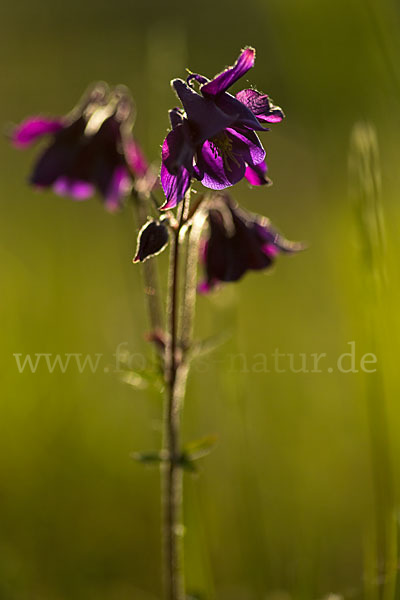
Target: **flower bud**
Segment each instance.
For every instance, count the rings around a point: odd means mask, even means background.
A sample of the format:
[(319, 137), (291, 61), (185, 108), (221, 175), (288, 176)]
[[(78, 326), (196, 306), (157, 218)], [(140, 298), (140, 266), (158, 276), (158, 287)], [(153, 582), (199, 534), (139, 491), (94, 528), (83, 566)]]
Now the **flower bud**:
[(136, 255), (132, 262), (142, 262), (149, 258), (158, 254), (166, 247), (169, 239), (169, 233), (167, 227), (163, 221), (148, 220), (139, 232), (137, 240), (137, 248)]

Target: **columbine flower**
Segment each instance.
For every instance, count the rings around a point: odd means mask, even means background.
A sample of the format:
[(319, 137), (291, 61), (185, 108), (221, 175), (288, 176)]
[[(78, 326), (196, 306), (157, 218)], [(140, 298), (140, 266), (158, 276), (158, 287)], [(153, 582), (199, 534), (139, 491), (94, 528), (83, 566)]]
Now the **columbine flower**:
[[(275, 123), (281, 121), (284, 116), (282, 110), (270, 102), (268, 96), (252, 89), (241, 90), (235, 97), (226, 91), (254, 65), (255, 57), (255, 49), (247, 48), (242, 51), (235, 64), (210, 80), (200, 74), (190, 74), (185, 82), (180, 79), (173, 80), (172, 85), (182, 103), (184, 110), (176, 108), (169, 112), (172, 127), (163, 144), (162, 155), (161, 181), (167, 200), (163, 208), (172, 208), (183, 198), (194, 176), (206, 187), (217, 190), (226, 188), (246, 177), (254, 186), (269, 182), (266, 177), (265, 151), (255, 131), (267, 131), (262, 123)], [(194, 81), (199, 84), (199, 94), (193, 87)]]
[(221, 195), (214, 200), (208, 210), (209, 236), (205, 242), (202, 251), (202, 260), (205, 270), (205, 280), (199, 285), (199, 291), (204, 292), (209, 291), (220, 282), (233, 282), (238, 280), (249, 270), (260, 270), (268, 268), (272, 265), (277, 255), (282, 252), (287, 253), (297, 252), (305, 247), (301, 244), (288, 241), (273, 228), (267, 218), (244, 211), (230, 198), (226, 195)]
[(35, 164), (29, 182), (39, 188), (52, 188), (57, 194), (70, 196), (76, 200), (84, 200), (92, 196), (96, 190), (102, 195), (106, 208), (111, 211), (118, 209), (132, 185), (132, 176), (142, 178), (146, 175), (148, 166), (140, 149), (131, 134), (133, 105), (127, 90), (121, 87), (117, 88), (110, 94), (106, 85), (101, 83), (95, 85), (72, 112), (64, 117), (49, 119), (42, 117), (31, 117), (15, 128), (11, 138), (14, 145), (19, 148), (25, 148), (43, 136), (50, 136), (51, 140)]

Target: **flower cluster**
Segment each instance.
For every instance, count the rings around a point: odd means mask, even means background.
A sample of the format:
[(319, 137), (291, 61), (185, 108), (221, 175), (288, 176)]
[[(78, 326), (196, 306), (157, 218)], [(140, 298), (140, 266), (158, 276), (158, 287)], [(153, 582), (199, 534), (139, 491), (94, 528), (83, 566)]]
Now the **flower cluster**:
[(69, 196), (76, 200), (84, 200), (90, 197), (97, 191), (103, 199), (106, 210), (115, 211), (120, 207), (132, 186), (132, 180), (145, 178), (148, 171), (148, 164), (140, 148), (131, 133), (134, 111), (133, 102), (127, 89), (121, 85), (111, 91), (105, 83), (100, 82), (91, 87), (78, 104), (67, 116), (52, 118), (36, 116), (27, 119), (14, 129), (11, 139), (15, 147), (23, 149), (43, 137), (48, 137), (48, 143), (34, 165), (30, 178), (30, 183), (39, 188), (52, 188), (57, 194)]
[[(246, 46), (235, 63), (211, 79), (196, 73), (190, 73), (186, 80), (174, 79), (171, 84), (182, 105), (169, 111), (171, 128), (162, 145), (160, 180), (166, 198), (160, 210), (172, 210), (184, 199), (193, 182), (197, 180), (206, 188), (213, 191), (201, 205), (200, 210), (208, 224), (208, 236), (201, 253), (206, 276), (198, 289), (203, 292), (212, 290), (218, 283), (238, 281), (248, 270), (269, 269), (279, 253), (293, 253), (302, 249), (302, 245), (287, 241), (274, 229), (266, 218), (251, 214), (240, 208), (223, 190), (234, 185), (244, 178), (252, 185), (259, 186), (271, 183), (267, 176), (266, 152), (257, 134), (269, 131), (267, 125), (278, 123), (285, 117), (282, 109), (274, 105), (269, 96), (252, 88), (246, 88), (233, 95), (228, 90), (255, 65), (255, 49)], [(156, 186), (158, 179), (148, 164), (131, 131), (134, 118), (134, 105), (128, 90), (122, 85), (110, 90), (106, 83), (98, 82), (89, 89), (75, 108), (66, 116), (54, 118), (39, 116), (28, 118), (14, 129), (11, 138), (16, 148), (25, 148), (44, 136), (48, 141), (35, 163), (30, 178), (30, 184), (40, 188), (52, 188), (58, 195), (67, 195), (77, 200), (85, 200), (96, 192), (100, 194), (108, 211), (119, 209), (133, 188), (138, 199), (148, 197)], [(170, 212), (160, 218), (148, 218), (139, 232), (134, 262), (142, 262), (160, 253), (168, 243), (171, 229), (178, 227), (178, 222)], [(195, 212), (192, 207), (188, 217)]]

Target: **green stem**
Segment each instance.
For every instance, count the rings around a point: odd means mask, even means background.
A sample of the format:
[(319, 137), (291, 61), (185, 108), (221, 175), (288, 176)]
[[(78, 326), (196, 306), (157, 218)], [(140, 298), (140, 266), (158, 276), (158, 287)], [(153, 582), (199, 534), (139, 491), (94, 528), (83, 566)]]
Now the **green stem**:
[(205, 221), (205, 214), (200, 209), (194, 216), (187, 235), (186, 257), (184, 273), (185, 277), (183, 296), (181, 320), (181, 343), (183, 355), (183, 360), (186, 362), (187, 355), (192, 343), (197, 292), (197, 271), (199, 247), (201, 234)]
[(180, 208), (181, 212), (179, 224), (172, 234), (171, 246), (167, 312), (168, 326), (168, 332), (165, 361), (166, 397), (164, 420), (164, 431), (163, 452), (165, 459), (162, 464), (163, 524), (165, 596), (166, 600), (185, 600), (185, 591), (183, 561), (183, 527), (182, 523), (183, 475), (180, 463), (180, 414), (184, 396), (187, 373), (187, 368), (180, 362), (178, 342), (180, 243), (180, 234), (185, 218), (185, 201)]

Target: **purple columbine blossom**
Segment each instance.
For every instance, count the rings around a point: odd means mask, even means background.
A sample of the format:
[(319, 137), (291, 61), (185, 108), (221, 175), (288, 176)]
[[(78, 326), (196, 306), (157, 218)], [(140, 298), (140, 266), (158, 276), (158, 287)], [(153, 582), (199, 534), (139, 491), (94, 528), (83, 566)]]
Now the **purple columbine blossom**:
[[(166, 196), (166, 202), (162, 208), (166, 209), (175, 207), (183, 198), (190, 185), (191, 179), (196, 178), (206, 187), (218, 190), (234, 185), (244, 177), (254, 185), (261, 185), (269, 182), (266, 176), (265, 151), (255, 131), (265, 131), (264, 123), (278, 123), (285, 116), (280, 108), (272, 104), (267, 95), (252, 89), (244, 89), (234, 96), (226, 91), (254, 65), (256, 51), (252, 48), (246, 48), (241, 53), (235, 64), (210, 80), (200, 74), (190, 74), (186, 81), (176, 79), (172, 81), (172, 85), (182, 104), (184, 110), (177, 108), (170, 111), (171, 130), (165, 139), (162, 150), (161, 182)], [(199, 86), (199, 94), (193, 87), (195, 81)]]
[(201, 254), (202, 261), (205, 269), (205, 278), (199, 287), (199, 291), (205, 293), (209, 291), (221, 282), (231, 282), (238, 281), (248, 270), (261, 270), (271, 267), (277, 255), (281, 253), (293, 253), (304, 249), (303, 244), (288, 241), (273, 228), (267, 218), (250, 213), (242, 209), (227, 195), (221, 195), (214, 199), (208, 209), (209, 237), (204, 243)]
[(50, 142), (41, 154), (35, 164), (30, 177), (30, 183), (39, 188), (52, 188), (57, 194), (69, 196), (76, 200), (84, 200), (92, 196), (96, 190), (103, 196), (105, 206), (110, 212), (118, 209), (131, 188), (133, 177), (143, 178), (146, 174), (148, 165), (137, 143), (131, 135), (133, 105), (126, 88), (118, 87), (110, 94), (106, 84), (100, 83), (94, 86), (72, 112), (64, 117), (49, 119), (42, 117), (31, 117), (15, 128), (11, 139), (16, 148), (25, 148), (44, 136), (50, 136)]

